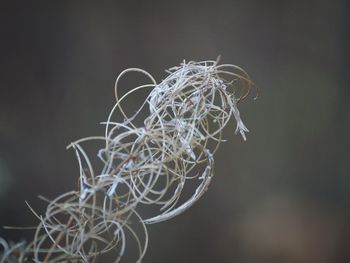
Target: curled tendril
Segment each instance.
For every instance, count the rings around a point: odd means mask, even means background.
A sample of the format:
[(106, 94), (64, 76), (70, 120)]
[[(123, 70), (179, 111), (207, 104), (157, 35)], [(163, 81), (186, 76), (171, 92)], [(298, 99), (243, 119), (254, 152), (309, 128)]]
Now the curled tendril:
[[(217, 61), (184, 62), (168, 70), (168, 76), (159, 83), (146, 71), (135, 68), (124, 70), (118, 77), (115, 84), (115, 92), (116, 102), (105, 123), (105, 135), (85, 138), (73, 142), (66, 148), (71, 148), (75, 151), (80, 169), (79, 190), (63, 194), (53, 200), (44, 199), (48, 204), (45, 215), (38, 215), (33, 211), (40, 221), (31, 243), (8, 244), (5, 240), (0, 239), (0, 245), (3, 249), (1, 262), (94, 262), (106, 255), (114, 255), (114, 262), (119, 262), (126, 250), (126, 236), (130, 235), (135, 239), (139, 254), (136, 261), (141, 262), (147, 248), (148, 240), (146, 225), (168, 220), (181, 213), (194, 204), (206, 191), (213, 177), (214, 160), (213, 156), (222, 141), (222, 131), (233, 116), (236, 122), (236, 133), (240, 133), (245, 141), (248, 130), (241, 119), (237, 104), (248, 95), (253, 85), (247, 73), (242, 69), (234, 65), (226, 64), (219, 65)], [(120, 79), (130, 72), (138, 72), (148, 77), (151, 83), (138, 86), (119, 98), (118, 90)], [(131, 116), (127, 116), (121, 104), (137, 91), (145, 88), (153, 88), (140, 108)], [(104, 165), (101, 171), (95, 171), (89, 156), (82, 145), (91, 141), (98, 141), (104, 145), (97, 155)], [(184, 201), (180, 201), (185, 185), (190, 180), (197, 182), (197, 186), (192, 196)], [(152, 208), (155, 213), (147, 217), (140, 214), (138, 208), (143, 205)], [(141, 113), (146, 115), (142, 126), (134, 121)], [(125, 119), (121, 122), (112, 121), (115, 114), (121, 114)], [(141, 231), (134, 230), (135, 221), (141, 227)]]

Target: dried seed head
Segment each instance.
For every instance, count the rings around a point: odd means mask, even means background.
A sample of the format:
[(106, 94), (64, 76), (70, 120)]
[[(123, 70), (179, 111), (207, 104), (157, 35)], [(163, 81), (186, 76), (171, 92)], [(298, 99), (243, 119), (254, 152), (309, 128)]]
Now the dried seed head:
[[(11, 247), (1, 238), (0, 244), (4, 249), (1, 262), (25, 262), (25, 257), (32, 257), (35, 262), (93, 262), (104, 255), (114, 253), (117, 263), (125, 252), (127, 231), (136, 239), (139, 249), (138, 262), (144, 256), (148, 241), (147, 231), (145, 225), (170, 219), (186, 210), (202, 196), (210, 184), (213, 174), (214, 159), (213, 155), (221, 142), (222, 131), (232, 117), (236, 120), (236, 133), (240, 133), (245, 141), (248, 130), (241, 119), (237, 105), (250, 91), (252, 84), (247, 73), (235, 65), (219, 65), (217, 61), (183, 62), (184, 63), (168, 70), (169, 75), (159, 83), (147, 72), (141, 69), (128, 69), (122, 72), (117, 79), (115, 87), (116, 103), (105, 123), (105, 136), (84, 138), (69, 144), (75, 151), (80, 169), (79, 187), (78, 191), (66, 193), (49, 202), (46, 212), (43, 216), (38, 216), (40, 223), (36, 230), (33, 241), (26, 246), (21, 243)], [(151, 83), (136, 87), (120, 98), (118, 95), (119, 81), (125, 74), (132, 71), (139, 72), (149, 77)], [(138, 90), (153, 87), (153, 89), (138, 111), (132, 116), (127, 116), (120, 103)], [(101, 171), (96, 172), (88, 155), (84, 150), (82, 145), (92, 140), (99, 140), (105, 144), (97, 155), (104, 165)], [(179, 201), (186, 183), (196, 178), (198, 185), (192, 196), (184, 202)], [(145, 217), (137, 212), (141, 204), (156, 208), (156, 213), (149, 217)], [(139, 127), (133, 121), (141, 112), (148, 109), (147, 116), (144, 120), (143, 127)], [(132, 217), (142, 226), (143, 237), (130, 226)], [(123, 122), (113, 122), (113, 117), (117, 112), (125, 118)], [(15, 252), (20, 248), (19, 258), (13, 260)]]

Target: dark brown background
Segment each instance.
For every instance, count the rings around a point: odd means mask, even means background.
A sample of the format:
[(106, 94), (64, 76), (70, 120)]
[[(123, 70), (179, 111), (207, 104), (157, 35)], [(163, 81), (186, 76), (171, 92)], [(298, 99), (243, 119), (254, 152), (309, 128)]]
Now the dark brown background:
[[(256, 102), (249, 98), (241, 107), (242, 115), (251, 132), (246, 143), (233, 134), (234, 124), (226, 130), (225, 136), (230, 141), (223, 145), (216, 157), (216, 177), (205, 196), (187, 212), (170, 221), (149, 227), (150, 245), (144, 262), (320, 262), (325, 263), (350, 262), (350, 206), (350, 168), (349, 17), (347, 0), (323, 1), (253, 1), (249, 0), (227, 1), (210, 1), (45, 1), (1, 1), (0, 14), (0, 225), (30, 225), (36, 222), (24, 203), (26, 199), (39, 211), (43, 211), (45, 205), (37, 201), (37, 194), (53, 197), (75, 187), (78, 169), (73, 153), (64, 148), (71, 141), (81, 137), (102, 134), (104, 128), (97, 123), (104, 120), (113, 104), (113, 85), (117, 74), (126, 67), (140, 67), (146, 69), (159, 80), (165, 76), (164, 69), (180, 63), (183, 59), (192, 60), (214, 59), (221, 53), (223, 62), (240, 65), (250, 73), (260, 90), (260, 97)], [(0, 230), (1, 236), (14, 240), (31, 237), (27, 232)], [(134, 82), (124, 81), (124, 91), (131, 89)]]

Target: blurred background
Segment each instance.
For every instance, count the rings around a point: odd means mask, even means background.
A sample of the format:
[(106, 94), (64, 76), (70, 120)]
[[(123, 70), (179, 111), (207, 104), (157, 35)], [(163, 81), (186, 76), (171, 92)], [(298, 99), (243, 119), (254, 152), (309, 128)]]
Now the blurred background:
[[(248, 0), (226, 1), (205, 1), (1, 1), (0, 15), (0, 225), (32, 226), (38, 222), (24, 203), (26, 199), (39, 213), (44, 211), (45, 204), (37, 198), (38, 194), (51, 198), (76, 187), (78, 166), (73, 152), (64, 149), (71, 141), (86, 136), (103, 134), (103, 127), (98, 123), (105, 120), (114, 102), (113, 86), (116, 76), (126, 67), (140, 67), (148, 71), (159, 81), (166, 76), (164, 70), (178, 64), (183, 60), (198, 60), (215, 59), (221, 54), (221, 62), (237, 64), (247, 70), (259, 89), (259, 100), (253, 101), (253, 95), (240, 105), (242, 116), (250, 131), (247, 142), (234, 135), (234, 123), (226, 129), (225, 136), (229, 141), (223, 144), (216, 157), (216, 175), (208, 191), (196, 205), (175, 219), (149, 227), (150, 243), (144, 262), (284, 262), (313, 263), (350, 262), (350, 102), (349, 17), (350, 3), (345, 0), (324, 1)], [(0, 236), (10, 240), (31, 239), (28, 232), (0, 229)], [(124, 93), (135, 85), (134, 79), (123, 81)], [(130, 104), (139, 103), (137, 96)]]

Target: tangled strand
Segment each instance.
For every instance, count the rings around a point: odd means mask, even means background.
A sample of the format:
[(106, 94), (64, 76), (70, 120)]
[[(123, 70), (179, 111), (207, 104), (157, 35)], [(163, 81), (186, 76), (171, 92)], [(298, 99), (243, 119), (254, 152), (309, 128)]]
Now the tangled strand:
[[(213, 156), (222, 141), (222, 131), (233, 115), (236, 122), (236, 133), (240, 133), (245, 141), (248, 130), (241, 119), (237, 103), (246, 97), (250, 91), (252, 83), (247, 73), (235, 65), (225, 64), (219, 65), (217, 61), (183, 62), (183, 63), (168, 70), (169, 75), (158, 84), (148, 72), (135, 68), (124, 70), (118, 77), (115, 84), (115, 92), (116, 102), (105, 123), (105, 135), (85, 138), (72, 142), (67, 148), (74, 148), (80, 168), (79, 189), (61, 195), (53, 200), (44, 199), (48, 204), (45, 214), (40, 216), (33, 211), (40, 221), (36, 228), (33, 241), (29, 244), (21, 243), (9, 245), (5, 240), (0, 239), (0, 244), (3, 248), (1, 262), (92, 262), (113, 256), (113, 262), (119, 262), (125, 253), (127, 236), (133, 237), (138, 247), (137, 262), (141, 262), (147, 248), (148, 240), (146, 225), (168, 220), (188, 209), (203, 195), (212, 180), (214, 164)], [(151, 83), (135, 87), (120, 98), (118, 92), (120, 80), (129, 72), (138, 72), (149, 78)], [(131, 116), (127, 116), (121, 104), (137, 91), (145, 88), (153, 88), (139, 109)], [(83, 145), (92, 141), (101, 141), (105, 146), (96, 154), (103, 164), (103, 170), (96, 172)], [(186, 200), (182, 200), (185, 184), (190, 180), (197, 184), (193, 194)], [(148, 207), (154, 214), (146, 216), (140, 214), (140, 206)], [(137, 125), (135, 118), (147, 112), (142, 125)], [(124, 119), (121, 123), (112, 120), (116, 114), (122, 115)]]

